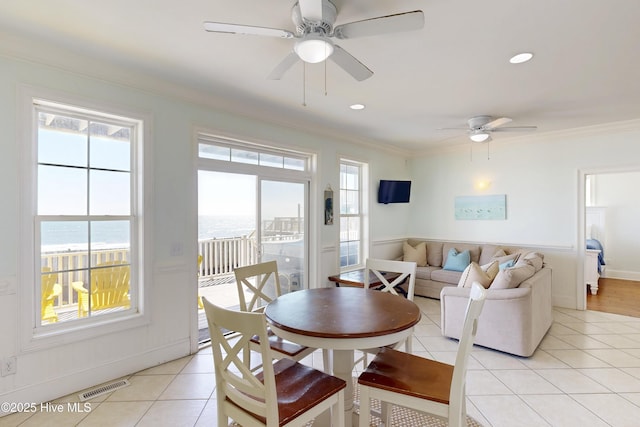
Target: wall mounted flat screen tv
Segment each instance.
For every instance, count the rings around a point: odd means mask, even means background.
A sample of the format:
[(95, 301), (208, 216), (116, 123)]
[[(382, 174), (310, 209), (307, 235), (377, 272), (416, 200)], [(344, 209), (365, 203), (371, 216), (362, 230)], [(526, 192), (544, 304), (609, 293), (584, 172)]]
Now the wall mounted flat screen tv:
[(385, 180), (380, 180), (378, 192), (378, 203), (388, 204), (389, 203), (409, 203), (410, 198), (411, 181)]

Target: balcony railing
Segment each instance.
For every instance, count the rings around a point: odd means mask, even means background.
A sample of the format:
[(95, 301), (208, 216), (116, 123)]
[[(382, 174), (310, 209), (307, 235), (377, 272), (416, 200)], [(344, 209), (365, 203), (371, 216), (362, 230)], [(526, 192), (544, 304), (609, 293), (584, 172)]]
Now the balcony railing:
[[(87, 286), (88, 281), (87, 272), (90, 266), (112, 261), (120, 261), (129, 262), (129, 248), (110, 248), (91, 252), (91, 263), (85, 251), (61, 251), (42, 254), (42, 267), (47, 267), (53, 272), (58, 272), (58, 282), (62, 287), (63, 291), (54, 304), (56, 308), (67, 308), (77, 304), (77, 296), (70, 283), (81, 281)], [(257, 263), (259, 253), (254, 233), (240, 237), (207, 239), (198, 241), (198, 253), (203, 256), (202, 263), (197, 267), (200, 280), (210, 280), (223, 279), (233, 276), (233, 270), (237, 267)], [(304, 224), (302, 218), (294, 217), (280, 217), (263, 222), (263, 243), (286, 242), (300, 240), (303, 235)]]
[(199, 275), (201, 279), (207, 278), (212, 279), (219, 277), (233, 275), (233, 270), (237, 267), (256, 263), (258, 259), (258, 253), (256, 245), (256, 241), (253, 237), (245, 236), (232, 238), (217, 238), (198, 241), (198, 253), (203, 256), (203, 261), (199, 267)]

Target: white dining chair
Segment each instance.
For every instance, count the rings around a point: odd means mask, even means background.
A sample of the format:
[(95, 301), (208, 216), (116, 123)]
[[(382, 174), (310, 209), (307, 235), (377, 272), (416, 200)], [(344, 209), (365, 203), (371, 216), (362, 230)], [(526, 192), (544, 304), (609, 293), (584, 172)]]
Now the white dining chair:
[[(330, 410), (332, 426), (344, 427), (344, 397), (345, 381), (289, 359), (281, 359), (274, 363), (272, 358), (273, 354), (268, 345), (266, 319), (265, 314), (230, 310), (216, 306), (203, 297), (203, 303), (211, 335), (216, 384), (217, 412), (217, 426), (228, 426), (230, 418), (244, 427), (261, 426), (303, 426), (325, 411)], [(240, 354), (247, 350), (247, 344), (255, 335), (259, 338), (263, 370), (256, 374)], [(233, 338), (228, 338), (228, 331), (234, 331)]]
[[(250, 312), (263, 312), (267, 304), (281, 295), (281, 286), (276, 260), (234, 268), (241, 311)], [(299, 361), (312, 354), (316, 349), (298, 344), (281, 338), (268, 329), (268, 342), (276, 358), (287, 358), (292, 360)], [(249, 342), (250, 348), (259, 352), (260, 340), (256, 337)], [(328, 369), (329, 361), (328, 350), (323, 350), (323, 360), (326, 372), (332, 372)], [(250, 353), (246, 351), (245, 355), (247, 363), (250, 358)], [(254, 369), (260, 368), (258, 364)]]
[[(375, 288), (382, 292), (388, 292), (400, 297), (399, 293), (406, 293), (406, 299), (414, 301), (415, 284), (415, 280), (417, 264), (413, 262), (368, 258), (366, 261), (366, 266), (364, 274), (364, 288), (369, 289), (371, 286), (371, 275), (373, 274), (381, 283)], [(400, 348), (404, 345), (405, 351), (410, 353), (412, 350), (412, 334), (404, 340), (389, 346), (396, 349)], [(362, 349), (363, 355), (362, 360), (363, 366), (367, 366), (367, 354), (376, 354), (380, 349)], [(399, 287), (404, 285), (406, 289)], [(360, 361), (359, 359), (356, 364)]]
[(390, 426), (391, 412), (390, 403), (446, 418), (450, 427), (466, 426), (466, 398), (465, 385), (468, 360), (477, 331), (478, 318), (482, 310), (487, 290), (478, 283), (474, 281), (467, 307), (462, 334), (458, 345), (455, 366), (387, 348), (382, 349), (359, 377), (358, 382), (360, 389), (360, 427), (368, 427), (370, 423), (370, 399), (379, 399), (382, 404), (382, 419), (386, 426)]

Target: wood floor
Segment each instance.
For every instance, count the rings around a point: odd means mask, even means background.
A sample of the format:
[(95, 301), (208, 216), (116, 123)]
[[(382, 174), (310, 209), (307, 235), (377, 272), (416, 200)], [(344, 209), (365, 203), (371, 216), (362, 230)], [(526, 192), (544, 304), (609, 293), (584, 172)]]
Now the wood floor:
[(600, 278), (598, 284), (599, 287), (597, 295), (592, 295), (589, 289), (587, 293), (587, 309), (637, 317), (640, 317), (640, 282), (636, 281), (625, 280), (605, 278)]

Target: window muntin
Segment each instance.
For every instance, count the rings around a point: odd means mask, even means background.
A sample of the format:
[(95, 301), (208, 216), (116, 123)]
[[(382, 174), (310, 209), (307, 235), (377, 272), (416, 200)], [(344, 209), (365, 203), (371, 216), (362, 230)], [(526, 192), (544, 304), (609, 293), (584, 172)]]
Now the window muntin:
[[(135, 167), (132, 154), (137, 143), (136, 136), (140, 134), (142, 123), (138, 120), (119, 117), (35, 100), (34, 104), (37, 122), (36, 144), (37, 160), (36, 174), (37, 188), (35, 226), (36, 245), (35, 249), (41, 280), (36, 280), (35, 328), (120, 312), (137, 312), (138, 282), (130, 270), (136, 268), (136, 256), (132, 252), (132, 237), (137, 226), (133, 196), (136, 192)], [(121, 276), (120, 296), (109, 303), (108, 299), (113, 297), (113, 291), (98, 299), (99, 277), (114, 283)], [(48, 283), (53, 275), (59, 290), (49, 295), (51, 288)], [(119, 266), (103, 265), (116, 262)]]

